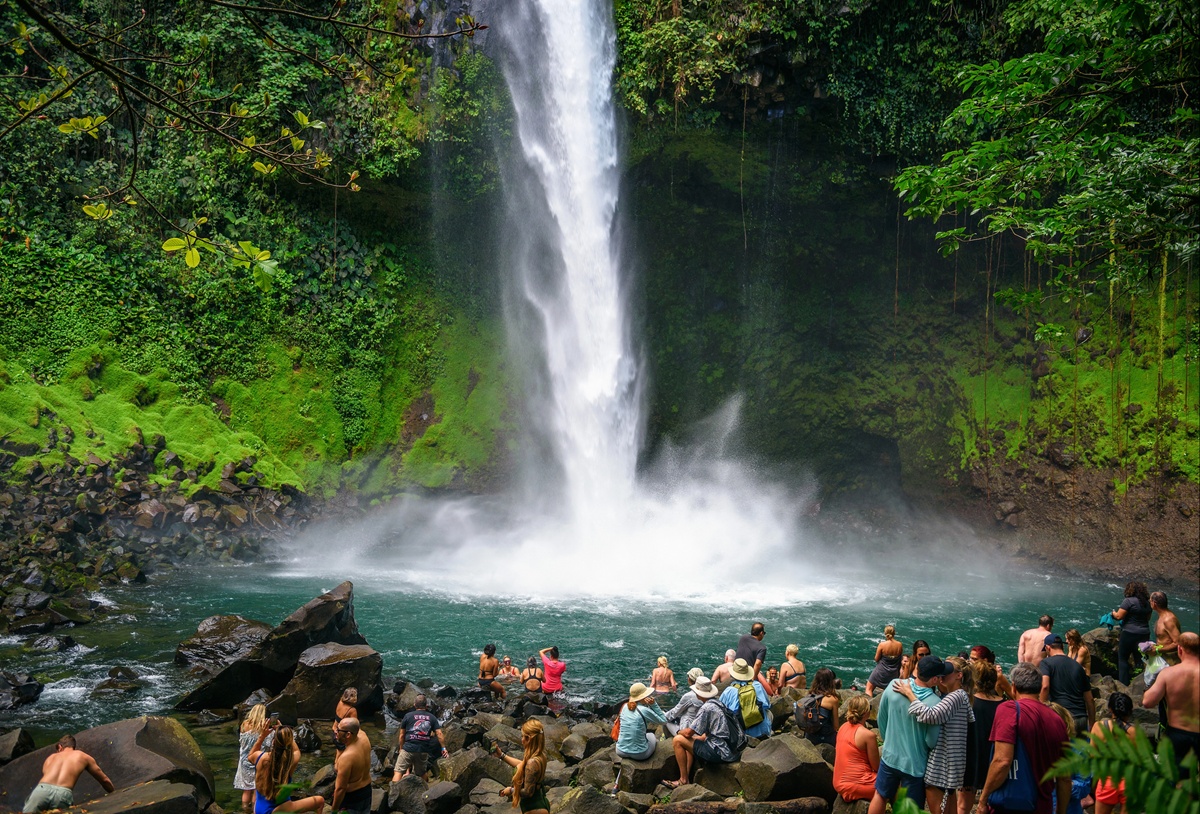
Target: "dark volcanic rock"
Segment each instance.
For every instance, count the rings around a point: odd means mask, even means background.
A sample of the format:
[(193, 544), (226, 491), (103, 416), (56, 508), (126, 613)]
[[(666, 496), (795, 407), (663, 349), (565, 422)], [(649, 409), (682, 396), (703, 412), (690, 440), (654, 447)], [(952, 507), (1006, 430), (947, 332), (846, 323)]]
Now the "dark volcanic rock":
[(35, 743), (29, 732), (22, 728), (17, 728), (0, 735), (0, 765), (4, 765), (35, 750)]
[(7, 710), (14, 709), (22, 705), (35, 702), (42, 693), (44, 686), (27, 674), (18, 674), (3, 672), (0, 676), (0, 710)]
[[(177, 709), (192, 710), (214, 707), (231, 707), (244, 699), (253, 688), (265, 687), (272, 692), (280, 692), (291, 680), (301, 653), (315, 645), (329, 643), (348, 645), (365, 644), (365, 640), (358, 631), (353, 613), (353, 586), (348, 580), (330, 592), (311, 601), (293, 613), (247, 653), (226, 666), (201, 684), (177, 703)], [(333, 706), (311, 715), (328, 715)]]
[(174, 658), (176, 664), (211, 674), (220, 670), (236, 660), (247, 655), (274, 630), (269, 624), (235, 615), (219, 615), (206, 618), (201, 622), (194, 634), (178, 646)]
[[(214, 782), (211, 768), (199, 747), (182, 725), (173, 719), (160, 717), (139, 717), (94, 728), (75, 734), (79, 748), (93, 756), (119, 790), (154, 780), (167, 780), (194, 788), (197, 809), (202, 809), (213, 801)], [(23, 756), (0, 768), (0, 808), (19, 809), (41, 776), (42, 764), (55, 747), (49, 746)], [(74, 788), (76, 804), (87, 802), (103, 796), (103, 790), (90, 775), (85, 773)]]
[(280, 694), (268, 704), (268, 709), (288, 719), (303, 717), (328, 717), (334, 709), (344, 690), (351, 687), (358, 689), (358, 709), (361, 715), (379, 710), (383, 703), (382, 678), (382, 656), (366, 644), (350, 645), (331, 642), (310, 647), (301, 654), (294, 675)]
[(119, 789), (110, 795), (88, 802), (86, 806), (77, 805), (65, 810), (68, 814), (198, 814), (203, 810), (199, 803), (199, 797), (196, 787), (183, 783), (176, 783), (163, 779)]

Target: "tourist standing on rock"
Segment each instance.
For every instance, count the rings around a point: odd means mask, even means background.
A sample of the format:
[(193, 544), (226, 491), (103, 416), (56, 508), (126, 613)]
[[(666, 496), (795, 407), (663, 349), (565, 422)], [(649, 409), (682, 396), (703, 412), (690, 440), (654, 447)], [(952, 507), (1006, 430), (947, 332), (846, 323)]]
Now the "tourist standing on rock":
[(959, 791), (959, 814), (967, 814), (974, 807), (976, 794), (985, 784), (991, 760), (991, 750), (990, 737), (996, 710), (1007, 698), (998, 685), (998, 675), (994, 665), (985, 659), (976, 656), (973, 648), (969, 667), (973, 686), (972, 711), (974, 720), (968, 727), (967, 762), (963, 783)]
[(730, 681), (730, 669), (736, 657), (737, 650), (731, 648), (726, 651), (724, 658), (724, 662), (715, 669), (711, 677), (711, 681), (715, 684), (722, 684)]
[[(1122, 692), (1113, 692), (1108, 699), (1108, 706), (1113, 718), (1097, 721), (1090, 731), (1090, 736), (1093, 741), (1103, 738), (1120, 737), (1127, 737), (1131, 740), (1135, 738), (1136, 727), (1130, 720), (1133, 709), (1133, 703), (1130, 696)], [(1097, 778), (1095, 793), (1096, 806), (1094, 814), (1110, 814), (1116, 806), (1125, 805), (1125, 780), (1120, 778), (1119, 784), (1114, 787), (1113, 778)]]
[(670, 710), (665, 713), (668, 723), (667, 728), (672, 735), (677, 734), (680, 729), (690, 727), (693, 720), (704, 702), (704, 697), (699, 696), (695, 690), (696, 685), (703, 679), (702, 686), (706, 688), (713, 687), (712, 683), (698, 666), (689, 670), (687, 675), (689, 690), (683, 694), (676, 705)]
[(334, 812), (346, 811), (355, 814), (370, 814), (372, 801), (371, 776), (371, 745), (367, 735), (360, 730), (360, 723), (357, 718), (347, 717), (335, 725), (334, 736), (344, 747), (335, 758), (336, 777), (331, 807)]
[(1081, 633), (1078, 629), (1073, 628), (1066, 631), (1065, 638), (1067, 646), (1067, 655), (1078, 663), (1083, 669), (1086, 675), (1091, 676), (1091, 654), (1090, 649), (1083, 641)]
[(1020, 638), (1018, 646), (1017, 661), (1030, 663), (1037, 667), (1043, 657), (1044, 643), (1045, 639), (1052, 631), (1054, 620), (1052, 616), (1045, 614), (1039, 618), (1038, 627), (1025, 631)]
[[(335, 733), (339, 722), (344, 718), (357, 718), (358, 714), (356, 706), (358, 698), (357, 688), (346, 688), (336, 705), (332, 727)], [(344, 748), (344, 744), (335, 735), (334, 740), (335, 749), (339, 751)]]
[(1158, 616), (1155, 626), (1155, 640), (1157, 650), (1170, 665), (1179, 664), (1178, 647), (1178, 639), (1181, 633), (1177, 615), (1168, 608), (1168, 597), (1164, 592), (1156, 591), (1150, 595), (1151, 608)]
[(734, 749), (729, 722), (726, 717), (725, 708), (717, 699), (718, 689), (708, 678), (701, 677), (692, 690), (703, 702), (695, 718), (675, 735), (672, 744), (680, 775), (678, 781), (664, 781), (664, 785), (673, 788), (690, 782), (692, 768), (696, 759), (711, 763), (733, 763), (741, 757)]
[(1046, 655), (1038, 667), (1042, 677), (1040, 700), (1044, 703), (1052, 702), (1060, 704), (1072, 714), (1076, 731), (1081, 733), (1089, 731), (1096, 720), (1094, 699), (1089, 678), (1079, 663), (1064, 653), (1064, 641), (1058, 634), (1050, 634), (1045, 639)]
[(798, 657), (799, 646), (793, 643), (788, 645), (785, 649), (785, 661), (779, 666), (779, 691), (785, 686), (792, 687), (796, 689), (806, 689), (806, 669), (804, 664)]
[(664, 656), (658, 656), (656, 666), (652, 671), (650, 677), (650, 685), (655, 694), (664, 694), (677, 691), (678, 687), (673, 672), (669, 667), (668, 657)]
[(823, 666), (815, 673), (813, 685), (809, 692), (809, 696), (817, 696), (821, 698), (817, 711), (820, 718), (820, 727), (816, 732), (807, 734), (807, 739), (816, 744), (824, 743), (836, 746), (838, 727), (839, 729), (838, 711), (840, 704), (840, 698), (837, 689), (837, 679), (833, 670)]
[[(940, 726), (922, 724), (908, 712), (910, 703), (904, 695), (889, 689), (882, 693), (877, 717), (883, 744), (874, 795), (869, 808), (869, 814), (883, 814), (888, 803), (893, 803), (899, 789), (903, 786), (912, 800), (921, 808), (925, 803), (925, 787), (924, 778), (930, 750), (937, 744), (940, 734)], [(955, 668), (934, 656), (925, 656), (918, 662), (914, 678), (894, 680), (889, 688), (898, 682), (908, 683), (916, 699), (928, 706), (934, 706), (940, 701), (937, 691), (944, 677)]]
[(516, 769), (511, 786), (501, 789), (500, 796), (511, 797), (513, 807), (519, 807), (523, 814), (549, 814), (550, 805), (544, 788), (544, 779), (548, 761), (545, 751), (544, 726), (537, 720), (530, 717), (521, 727), (523, 756), (518, 760), (504, 753), (499, 744), (494, 744), (495, 753), (506, 763)]
[(430, 754), (440, 754), (444, 757), (448, 756), (440, 723), (435, 715), (427, 709), (427, 698), (423, 695), (418, 695), (414, 700), (414, 709), (408, 712), (402, 720), (397, 735), (401, 747), (395, 764), (392, 782), (399, 782), (403, 777), (414, 773), (419, 777), (424, 777), (428, 769), (428, 759)]
[(890, 684), (892, 689), (906, 696), (910, 702), (908, 710), (920, 723), (942, 725), (937, 742), (929, 753), (924, 779), (927, 800), (930, 812), (958, 811), (957, 793), (964, 785), (967, 760), (967, 749), (970, 723), (974, 720), (971, 698), (973, 676), (967, 672), (969, 662), (957, 657), (951, 657), (945, 661), (954, 667), (941, 681), (942, 699), (931, 707), (919, 700), (907, 682), (899, 681)]
[(730, 668), (731, 684), (720, 694), (720, 702), (733, 712), (742, 716), (742, 720), (748, 737), (765, 738), (771, 734), (771, 716), (768, 697), (765, 689), (761, 683), (754, 680), (753, 668), (743, 658), (736, 658)]
[(903, 644), (895, 638), (895, 627), (889, 624), (884, 629), (884, 639), (878, 643), (874, 656), (875, 666), (867, 681), (865, 691), (868, 697), (873, 696), (874, 690), (888, 686), (892, 680), (900, 677), (900, 671), (903, 655)]
[(1143, 696), (1142, 704), (1146, 708), (1152, 708), (1164, 699), (1167, 710), (1167, 719), (1161, 723), (1163, 733), (1173, 744), (1177, 762), (1182, 763), (1184, 757), (1193, 749), (1200, 756), (1200, 636), (1192, 632), (1184, 632), (1179, 637), (1178, 644), (1179, 664), (1166, 667), (1159, 672), (1155, 681)]
[(507, 693), (503, 686), (496, 680), (500, 669), (499, 661), (495, 657), (496, 648), (494, 644), (488, 643), (479, 658), (479, 669), (478, 684), (481, 689), (487, 690), (500, 699), (504, 699)]
[(1124, 598), (1120, 606), (1112, 612), (1113, 617), (1121, 622), (1122, 630), (1118, 643), (1118, 680), (1126, 686), (1130, 686), (1133, 671), (1130, 664), (1131, 656), (1139, 670), (1143, 667), (1143, 660), (1138, 645), (1150, 639), (1150, 621), (1152, 612), (1148, 589), (1144, 582), (1130, 581), (1125, 587)]
[(542, 686), (542, 691), (549, 694), (559, 692), (563, 689), (562, 676), (567, 668), (566, 662), (561, 661), (557, 645), (539, 651), (544, 670), (544, 676)]
[(654, 754), (657, 742), (656, 736), (648, 731), (648, 726), (667, 723), (666, 716), (655, 703), (652, 690), (640, 681), (631, 685), (628, 701), (622, 705), (619, 715), (620, 720), (618, 737), (616, 743), (616, 754), (620, 757), (636, 760), (646, 760)]
[[(1009, 674), (1016, 696), (1015, 700), (1003, 702), (997, 709), (991, 735), (993, 755), (982, 791), (980, 807), (989, 806), (991, 811), (1003, 813), (1005, 809), (989, 801), (989, 797), (1008, 782), (1019, 782), (1025, 778), (1036, 780), (1035, 814), (1050, 814), (1053, 810), (1051, 792), (1056, 790), (1058, 814), (1065, 814), (1071, 795), (1071, 777), (1065, 776), (1042, 781), (1051, 767), (1062, 755), (1067, 739), (1067, 727), (1057, 714), (1039, 701), (1042, 677), (1036, 665), (1025, 662), (1016, 665)], [(1029, 765), (1022, 768), (1017, 780), (1009, 780), (1018, 740), (1027, 754)]]
[(921, 659), (928, 657), (932, 655), (931, 649), (927, 642), (921, 639), (914, 640), (912, 655), (905, 656), (901, 664), (900, 679), (909, 679), (916, 675), (916, 668)]
[(833, 774), (833, 786), (845, 802), (873, 799), (880, 758), (877, 735), (864, 724), (869, 717), (871, 710), (869, 697), (858, 694), (847, 703), (847, 721), (838, 729)]
[(56, 744), (54, 750), (43, 763), (41, 779), (29, 795), (23, 808), (24, 814), (28, 814), (53, 809), (65, 809), (73, 806), (73, 789), (79, 778), (86, 770), (108, 794), (115, 790), (113, 783), (100, 768), (94, 758), (77, 747), (75, 737), (65, 734)]
[(300, 759), (300, 749), (295, 745), (292, 729), (288, 727), (278, 727), (274, 729), (273, 738), (269, 750), (263, 747), (270, 725), (261, 734), (249, 757), (256, 770), (256, 792), (254, 814), (271, 814), (275, 812), (297, 812), (312, 811), (319, 814), (324, 810), (325, 801), (320, 795), (294, 800), (279, 801), (280, 792), (286, 784), (290, 783), (292, 775)]
[[(251, 709), (240, 727), (238, 760), (233, 787), (242, 791), (242, 808), (244, 812), (251, 812), (254, 803), (255, 775), (254, 765), (248, 758), (267, 722), (267, 712), (264, 704), (256, 704)], [(270, 740), (273, 736), (269, 730), (268, 735), (261, 748), (265, 750), (270, 748)]]
[(520, 676), (520, 671), (512, 662), (511, 657), (506, 655), (502, 657), (499, 673), (497, 677), (499, 681), (506, 682), (510, 682), (517, 681)]
[(527, 661), (526, 669), (522, 670), (519, 677), (527, 692), (534, 693), (543, 692), (543, 687), (544, 671), (537, 666), (537, 657), (530, 656)]
[(743, 659), (752, 667), (753, 677), (757, 679), (761, 669), (766, 660), (767, 648), (762, 642), (765, 635), (765, 627), (763, 623), (757, 622), (752, 625), (749, 635), (745, 634), (740, 637), (735, 653), (735, 659), (739, 658)]

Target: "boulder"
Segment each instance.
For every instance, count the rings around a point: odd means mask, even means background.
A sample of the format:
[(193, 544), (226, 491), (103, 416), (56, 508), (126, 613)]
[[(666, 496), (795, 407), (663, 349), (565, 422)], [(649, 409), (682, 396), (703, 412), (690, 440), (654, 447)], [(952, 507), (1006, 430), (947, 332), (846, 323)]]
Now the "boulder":
[(272, 632), (272, 626), (264, 622), (250, 620), (238, 615), (218, 615), (209, 617), (202, 621), (193, 635), (178, 645), (174, 658), (176, 664), (204, 674), (214, 674), (234, 661), (246, 656)]
[(609, 735), (609, 730), (593, 722), (584, 722), (572, 727), (569, 734), (562, 742), (560, 746), (560, 753), (565, 763), (572, 766), (613, 743)]
[(403, 814), (425, 814), (424, 796), (428, 788), (424, 780), (413, 773), (402, 778), (399, 782), (391, 783), (388, 790), (386, 807), (389, 812), (399, 812)]
[(507, 802), (511, 804), (511, 799), (500, 796), (505, 785), (489, 778), (482, 778), (470, 793), (469, 798), (470, 803), (481, 808), (485, 808), (503, 804)]
[(556, 760), (548, 760), (543, 783), (547, 789), (569, 785), (574, 777), (574, 770), (567, 767), (563, 762)]
[(488, 729), (483, 740), (485, 744), (492, 745), (499, 744), (504, 750), (517, 756), (521, 754), (522, 735), (519, 729), (502, 724), (498, 724)]
[(742, 790), (737, 777), (737, 763), (731, 764), (715, 764), (710, 763), (701, 765), (695, 772), (693, 782), (706, 788), (723, 798), (727, 798), (742, 794)]
[(1120, 636), (1119, 629), (1110, 630), (1106, 627), (1099, 627), (1089, 631), (1082, 636), (1083, 643), (1088, 647), (1091, 654), (1091, 670), (1093, 675), (1118, 676), (1118, 670), (1117, 646)]
[(444, 741), (448, 752), (453, 753), (471, 746), (484, 743), (484, 728), (472, 720), (461, 721), (456, 719), (445, 724), (442, 729)]
[(562, 759), (561, 744), (571, 732), (568, 724), (550, 716), (542, 715), (531, 716), (530, 718), (537, 720), (543, 725), (546, 751), (552, 759)]
[(676, 779), (679, 775), (678, 765), (675, 759), (671, 739), (659, 738), (654, 752), (647, 760), (634, 760), (622, 758), (619, 765), (618, 789), (636, 793), (651, 793), (662, 781)]
[(439, 779), (458, 784), (465, 794), (469, 794), (482, 779), (489, 778), (504, 785), (510, 783), (514, 770), (498, 758), (477, 746), (473, 746), (469, 749), (453, 754), (448, 758), (439, 760), (438, 765)]
[(40, 696), (44, 688), (42, 684), (28, 674), (3, 672), (0, 675), (0, 711), (15, 709), (23, 705), (34, 703)]
[(382, 656), (366, 644), (348, 645), (330, 642), (310, 647), (301, 654), (293, 676), (279, 695), (268, 703), (268, 711), (279, 714), (284, 719), (293, 721), (301, 717), (325, 718), (331, 715), (346, 688), (355, 687), (359, 692), (358, 708), (360, 715), (380, 710), (383, 702), (382, 679)]
[(148, 782), (117, 790), (113, 793), (88, 802), (86, 806), (76, 805), (64, 811), (70, 814), (198, 814), (205, 809), (199, 805), (198, 789), (186, 783), (175, 783), (165, 779)]
[(567, 790), (558, 803), (553, 806), (554, 814), (629, 814), (616, 798), (603, 793), (598, 788), (584, 785)]
[(779, 800), (817, 796), (831, 803), (835, 793), (832, 784), (832, 770), (813, 743), (790, 734), (784, 734), (764, 741), (755, 747), (745, 750), (736, 770), (737, 779), (747, 801)]
[(686, 802), (718, 802), (722, 800), (722, 796), (701, 785), (693, 783), (688, 783), (672, 790), (669, 796), (669, 801), (673, 803)]
[(845, 801), (840, 794), (835, 796), (832, 808), (831, 814), (869, 814), (869, 809), (870, 801), (866, 800), (859, 800), (851, 802)]
[(611, 788), (616, 779), (616, 765), (621, 760), (615, 756), (615, 745), (611, 744), (578, 764), (576, 774), (576, 779), (580, 785), (594, 786), (598, 788)]
[[(353, 585), (347, 580), (333, 590), (307, 603), (289, 616), (246, 654), (236, 659), (207, 679), (178, 702), (175, 708), (190, 711), (215, 707), (231, 707), (244, 699), (249, 688), (265, 687), (272, 693), (279, 693), (290, 681), (305, 650), (320, 644), (364, 645), (366, 641), (358, 631), (353, 610)], [(332, 705), (319, 714), (327, 716)]]
[(634, 794), (622, 791), (618, 793), (616, 799), (625, 808), (638, 814), (645, 814), (655, 803), (655, 797), (651, 794)]
[[(197, 809), (206, 807), (214, 800), (214, 781), (210, 766), (196, 742), (180, 723), (170, 718), (145, 716), (116, 722), (80, 732), (76, 736), (78, 747), (93, 756), (119, 790), (156, 780), (164, 780), (193, 787)], [(30, 792), (40, 779), (42, 764), (55, 747), (49, 745), (18, 758), (0, 768), (0, 808), (19, 809)], [(102, 796), (104, 791), (90, 775), (83, 774), (75, 787), (76, 803), (84, 803)]]
[(18, 758), (35, 750), (35, 743), (30, 733), (22, 728), (17, 728), (0, 735), (0, 765), (4, 765)]
[[(418, 695), (422, 694), (421, 689), (412, 683), (396, 682), (393, 692), (388, 694), (385, 700), (385, 706), (397, 719), (401, 719), (408, 712), (415, 708), (415, 700)], [(487, 727), (483, 727), (480, 731), (484, 731)]]
[(458, 784), (446, 781), (438, 781), (429, 786), (423, 796), (423, 800), (427, 814), (453, 814), (462, 806), (464, 799), (462, 788)]

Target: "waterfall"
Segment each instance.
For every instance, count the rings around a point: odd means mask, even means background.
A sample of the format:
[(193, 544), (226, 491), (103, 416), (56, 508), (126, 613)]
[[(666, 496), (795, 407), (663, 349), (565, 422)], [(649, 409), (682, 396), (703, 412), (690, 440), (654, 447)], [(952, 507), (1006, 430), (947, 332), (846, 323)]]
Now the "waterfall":
[(602, 0), (522, 0), (507, 7), (499, 28), (504, 40), (504, 70), (517, 120), (517, 154), (505, 175), (510, 227), (507, 255), (511, 282), (510, 334), (516, 344), (537, 344), (536, 359), (546, 386), (530, 409), (552, 452), (552, 470), (560, 477), (566, 511), (580, 519), (630, 497), (641, 438), (640, 368), (631, 345), (629, 320), (624, 300), (616, 223), (619, 195), (619, 154), (612, 82), (616, 48), (609, 3)]

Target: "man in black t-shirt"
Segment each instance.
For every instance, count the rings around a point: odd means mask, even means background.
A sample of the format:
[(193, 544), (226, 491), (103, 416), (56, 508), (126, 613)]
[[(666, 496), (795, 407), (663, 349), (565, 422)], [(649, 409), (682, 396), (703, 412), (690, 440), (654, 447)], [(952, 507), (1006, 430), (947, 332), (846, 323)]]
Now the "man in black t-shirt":
[(735, 657), (744, 659), (748, 665), (752, 666), (755, 680), (758, 678), (760, 670), (766, 661), (767, 647), (761, 642), (765, 635), (765, 627), (761, 622), (757, 622), (752, 625), (750, 633), (740, 637)]
[(1054, 702), (1065, 708), (1074, 718), (1077, 734), (1084, 735), (1091, 729), (1096, 717), (1094, 699), (1089, 678), (1080, 664), (1064, 653), (1064, 641), (1058, 634), (1052, 634), (1044, 638), (1046, 654), (1038, 666), (1042, 679), (1040, 699), (1043, 703)]
[(407, 713), (401, 722), (398, 737), (401, 746), (396, 763), (392, 782), (399, 782), (403, 776), (413, 773), (422, 778), (427, 772), (429, 755), (440, 753), (444, 758), (448, 755), (444, 742), (444, 736), (439, 722), (435, 714), (427, 710), (427, 698), (423, 695), (418, 695), (414, 700), (414, 709)]

